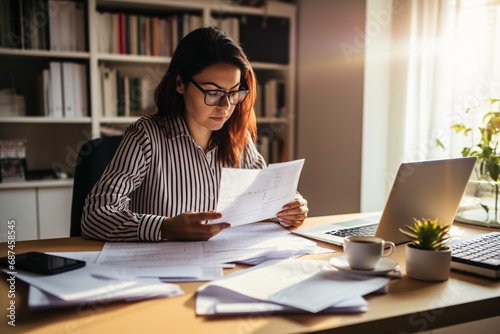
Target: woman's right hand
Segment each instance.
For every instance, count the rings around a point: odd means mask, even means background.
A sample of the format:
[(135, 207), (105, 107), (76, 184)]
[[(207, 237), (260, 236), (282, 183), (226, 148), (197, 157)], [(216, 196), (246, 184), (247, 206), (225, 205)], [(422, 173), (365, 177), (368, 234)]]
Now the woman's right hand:
[(162, 240), (175, 241), (205, 241), (216, 235), (224, 229), (230, 227), (229, 223), (208, 224), (205, 222), (220, 218), (221, 214), (214, 211), (209, 212), (186, 212), (177, 216), (165, 219), (162, 225), (161, 232)]

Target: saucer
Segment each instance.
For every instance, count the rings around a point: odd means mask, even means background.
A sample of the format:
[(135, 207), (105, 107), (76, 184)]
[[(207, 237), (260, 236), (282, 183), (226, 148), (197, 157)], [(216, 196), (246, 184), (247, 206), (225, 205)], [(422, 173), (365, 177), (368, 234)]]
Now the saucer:
[(373, 270), (366, 270), (352, 269), (349, 265), (345, 257), (346, 256), (335, 256), (337, 257), (332, 257), (329, 261), (330, 264), (336, 268), (342, 271), (348, 271), (354, 273), (366, 275), (372, 275), (374, 276), (384, 274), (397, 269), (398, 265), (396, 261), (389, 258), (381, 258)]

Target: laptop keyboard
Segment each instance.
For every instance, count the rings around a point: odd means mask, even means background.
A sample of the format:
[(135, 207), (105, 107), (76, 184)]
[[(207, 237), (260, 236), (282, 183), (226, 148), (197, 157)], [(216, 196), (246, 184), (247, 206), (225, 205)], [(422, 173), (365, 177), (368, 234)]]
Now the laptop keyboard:
[(375, 235), (378, 224), (374, 224), (376, 225), (361, 226), (349, 228), (339, 229), (334, 230), (326, 232), (324, 233), (330, 235), (342, 237), (353, 236), (371, 236)]
[(496, 232), (492, 233), (489, 233), (476, 238), (459, 242), (451, 246), (452, 250), (452, 258), (462, 260), (462, 261), (473, 262), (480, 264), (487, 265), (500, 266), (500, 232)]

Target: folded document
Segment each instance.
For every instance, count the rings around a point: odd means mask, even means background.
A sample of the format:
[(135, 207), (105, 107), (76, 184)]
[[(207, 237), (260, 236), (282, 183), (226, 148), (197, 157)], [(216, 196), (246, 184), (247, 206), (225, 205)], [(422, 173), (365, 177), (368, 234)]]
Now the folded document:
[(196, 314), (202, 315), (246, 313), (287, 312), (359, 312), (366, 311), (366, 302), (362, 296), (385, 289), (390, 279), (385, 277), (379, 277), (355, 275), (347, 275), (332, 268), (327, 261), (313, 260), (288, 259), (286, 260), (271, 260), (251, 268), (235, 272), (220, 279), (207, 283), (198, 289), (196, 301)]

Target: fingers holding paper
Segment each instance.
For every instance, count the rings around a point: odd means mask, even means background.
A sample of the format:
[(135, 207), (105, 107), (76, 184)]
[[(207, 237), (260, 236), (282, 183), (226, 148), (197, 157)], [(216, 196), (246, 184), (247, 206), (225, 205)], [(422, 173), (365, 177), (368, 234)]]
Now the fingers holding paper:
[(288, 227), (297, 227), (301, 226), (307, 217), (308, 211), (309, 213), (308, 202), (298, 193), (294, 201), (283, 206), (283, 210), (277, 213), (277, 217), (281, 225)]
[(230, 227), (230, 224), (226, 223), (207, 224), (205, 222), (222, 217), (220, 213), (213, 211), (208, 212), (186, 212), (177, 216), (165, 219), (161, 228), (162, 240), (191, 241), (202, 241), (207, 240), (214, 236), (226, 228)]

